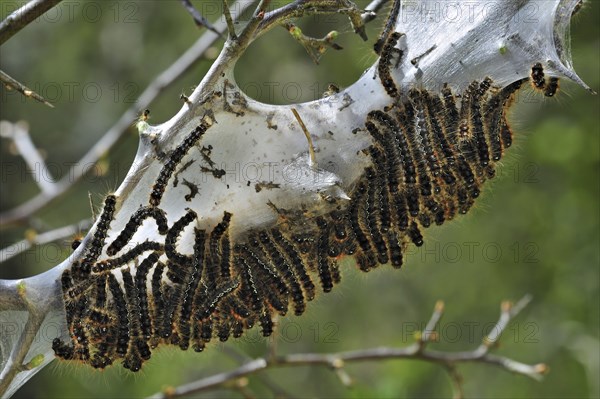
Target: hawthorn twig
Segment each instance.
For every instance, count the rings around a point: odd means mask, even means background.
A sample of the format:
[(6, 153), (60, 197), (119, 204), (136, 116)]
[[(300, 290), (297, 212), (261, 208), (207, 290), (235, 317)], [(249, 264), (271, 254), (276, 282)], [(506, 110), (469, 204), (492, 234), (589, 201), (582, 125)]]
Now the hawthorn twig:
[(30, 238), (24, 239), (0, 250), (0, 264), (24, 252), (37, 245), (42, 245), (68, 238), (82, 231), (87, 231), (93, 224), (93, 219), (84, 219), (74, 224), (62, 227), (49, 231), (35, 235), (34, 239)]
[(51, 173), (46, 164), (43, 157), (33, 143), (29, 134), (29, 125), (25, 122), (11, 123), (7, 121), (0, 121), (0, 137), (6, 138), (13, 141), (16, 149), (32, 172), (45, 171), (36, 175), (34, 180), (43, 194), (48, 195), (52, 195), (55, 189), (55, 184), (54, 179), (49, 175)]
[[(277, 383), (271, 379), (268, 375), (261, 375), (255, 376), (273, 393), (275, 397), (280, 398), (284, 398), (293, 399), (296, 397), (291, 394), (284, 389)], [(241, 364), (248, 363), (246, 362), (253, 360), (250, 357), (236, 348), (229, 346), (223, 346), (222, 350), (224, 354), (230, 357), (238, 363)], [(274, 335), (271, 336), (274, 338)]]
[[(311, 15), (339, 13), (348, 15), (355, 32), (360, 35), (363, 40), (367, 41), (363, 17), (365, 12), (358, 9), (353, 2), (346, 0), (298, 0), (265, 14), (263, 19), (256, 30), (255, 34), (258, 35), (262, 34), (273, 26), (291, 18), (298, 18), (304, 16), (307, 12)], [(368, 14), (374, 9), (370, 8)], [(372, 2), (368, 7), (376, 2)]]
[(252, 17), (243, 30), (235, 42), (239, 47), (245, 47), (250, 44), (254, 35), (259, 29), (260, 24), (264, 19), (266, 14), (266, 10), (272, 0), (260, 0), (259, 4), (258, 4)]
[(223, 10), (223, 14), (224, 14), (228, 29), (229, 37), (232, 41), (237, 39), (237, 35), (236, 35), (234, 23), (232, 18), (230, 8), (227, 0), (222, 0)]
[[(21, 280), (0, 280), (0, 311), (19, 310), (26, 310), (28, 314), (27, 321), (16, 343), (11, 349), (10, 353), (3, 354), (7, 358), (6, 363), (0, 372), (0, 396), (3, 397), (16, 375), (21, 372), (30, 370), (40, 365), (35, 363), (49, 362), (45, 359), (43, 354), (39, 354), (33, 359), (26, 363), (25, 360), (40, 328), (48, 315), (49, 310), (54, 306), (54, 302), (62, 300), (57, 296), (52, 296), (53, 293), (28, 292), (29, 290), (36, 291), (36, 287), (32, 285), (28, 285)], [(41, 306), (39, 301), (33, 301), (30, 299), (41, 295), (50, 295), (52, 300), (48, 301)]]
[(338, 35), (337, 31), (332, 31), (322, 38), (316, 38), (305, 35), (299, 27), (290, 22), (287, 22), (282, 25), (291, 35), (296, 40), (303, 46), (315, 64), (319, 65), (319, 60), (326, 50), (330, 47), (336, 50), (343, 50), (341, 46), (334, 42)]
[(190, 0), (180, 0), (185, 8), (192, 17), (195, 23), (199, 27), (204, 27), (222, 37), (222, 33), (218, 30), (194, 7)]
[(52, 108), (55, 107), (42, 96), (21, 83), (4, 72), (0, 70), (0, 80), (5, 86), (9, 90), (15, 90), (20, 93), (26, 97), (31, 98)]
[(28, 2), (5, 18), (0, 24), (0, 45), (1, 45), (22, 29), (39, 17), (62, 1), (63, 0), (33, 0)]
[(361, 17), (363, 21), (363, 23), (367, 23), (371, 21), (377, 17), (377, 12), (390, 0), (373, 0), (369, 5), (365, 7), (365, 11), (362, 15)]
[(216, 389), (241, 378), (267, 369), (286, 366), (313, 365), (325, 366), (333, 370), (338, 376), (344, 385), (351, 385), (351, 379), (344, 369), (345, 364), (351, 362), (376, 361), (395, 359), (410, 359), (426, 361), (443, 365), (450, 376), (453, 384), (455, 398), (463, 398), (462, 379), (456, 368), (457, 363), (472, 362), (494, 365), (511, 372), (523, 375), (539, 381), (548, 370), (544, 364), (528, 365), (503, 356), (494, 355), (489, 353), (491, 346), (488, 342), (496, 342), (509, 323), (530, 302), (531, 298), (528, 294), (513, 306), (507, 302), (503, 302), (499, 320), (480, 346), (473, 351), (451, 352), (445, 352), (427, 349), (427, 345), (437, 339), (437, 335), (433, 334), (443, 314), (444, 307), (442, 302), (438, 302), (430, 319), (424, 331), (417, 335), (417, 342), (407, 347), (401, 348), (382, 347), (328, 354), (308, 353), (292, 354), (272, 357), (268, 355), (250, 361), (235, 369), (204, 378), (194, 382), (174, 388), (170, 388), (163, 393), (157, 393), (149, 398), (156, 399), (173, 398)]

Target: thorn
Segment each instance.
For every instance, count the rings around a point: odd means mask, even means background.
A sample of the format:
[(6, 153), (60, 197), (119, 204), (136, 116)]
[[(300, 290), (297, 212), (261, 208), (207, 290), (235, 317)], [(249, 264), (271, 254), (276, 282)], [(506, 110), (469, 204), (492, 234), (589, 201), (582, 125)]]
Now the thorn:
[(307, 139), (309, 147), (309, 152), (311, 164), (311, 167), (316, 168), (317, 166), (316, 158), (313, 144), (311, 136), (306, 127), (300, 116), (295, 108), (291, 108), (291, 110), (297, 120)]
[(91, 192), (88, 192), (88, 198), (91, 211), (92, 216), (92, 220), (96, 220), (96, 215), (93, 203), (92, 196)]

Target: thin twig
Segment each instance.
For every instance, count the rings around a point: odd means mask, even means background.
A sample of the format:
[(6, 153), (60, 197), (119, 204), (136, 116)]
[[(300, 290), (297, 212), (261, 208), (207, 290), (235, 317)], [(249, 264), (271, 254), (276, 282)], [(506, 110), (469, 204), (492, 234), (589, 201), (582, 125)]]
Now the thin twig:
[(199, 380), (189, 384), (183, 385), (174, 389), (167, 389), (168, 394), (158, 393), (150, 397), (156, 399), (161, 398), (172, 398), (212, 389), (240, 377), (249, 375), (261, 370), (267, 368), (267, 360), (260, 358), (247, 363), (232, 371), (219, 374)]
[(0, 45), (1, 45), (26, 26), (62, 1), (63, 0), (32, 0), (27, 3), (4, 19), (0, 24)]
[(237, 38), (236, 31), (235, 33), (235, 28), (231, 14), (230, 8), (227, 0), (222, 0), (223, 10), (223, 14), (224, 14), (228, 29), (229, 34), (229, 38), (232, 40), (236, 40)]
[[(294, 399), (294, 396), (281, 387), (278, 383), (274, 382), (268, 375), (263, 374), (256, 377), (259, 380), (273, 393), (276, 398), (283, 398)], [(252, 360), (249, 356), (239, 350), (238, 348), (229, 346), (222, 346), (222, 352), (233, 359), (240, 364), (246, 363)]]
[(361, 17), (363, 21), (365, 24), (373, 20), (378, 16), (377, 13), (386, 3), (390, 1), (391, 0), (375, 0), (365, 7), (365, 11), (362, 15)]
[(352, 1), (344, 0), (297, 0), (282, 7), (266, 13), (255, 34), (257, 36), (261, 35), (270, 29), (273, 25), (282, 23), (294, 18), (299, 18), (307, 14), (311, 15), (326, 14), (337, 14), (341, 13), (347, 15), (354, 29), (355, 33), (359, 34), (363, 40), (367, 40), (365, 25), (373, 20), (378, 16), (377, 13), (389, 0), (374, 0), (366, 6), (364, 10), (358, 10)]
[[(11, 303), (5, 303), (0, 300), (0, 311), (10, 310), (14, 306), (20, 310), (25, 310), (28, 314), (27, 321), (18, 339), (18, 341), (12, 348), (4, 366), (0, 372), (0, 397), (4, 397), (6, 392), (16, 375), (23, 371), (30, 370), (25, 360), (41, 326), (48, 314), (48, 310), (54, 306), (55, 301), (60, 300), (58, 296), (52, 296), (54, 292), (46, 292), (42, 294), (38, 292), (28, 292), (30, 289), (35, 291), (34, 287), (26, 284), (23, 280), (17, 281), (0, 281), (0, 291), (5, 295), (12, 295)], [(32, 298), (40, 297), (40, 295), (50, 295), (51, 300), (41, 301), (33, 301)]]
[(366, 41), (366, 35), (364, 35), (364, 23), (362, 19), (364, 12), (356, 8), (354, 4), (348, 0), (297, 0), (277, 9), (266, 13), (255, 32), (255, 35), (258, 36), (270, 29), (274, 25), (289, 19), (302, 17), (306, 14), (314, 15), (323, 14), (335, 14), (340, 13), (348, 15), (356, 33), (358, 33)]
[[(95, 165), (102, 156), (108, 152), (124, 135), (132, 125), (132, 122), (139, 116), (139, 110), (148, 108), (150, 104), (162, 91), (168, 87), (193, 66), (215, 42), (220, 38), (212, 32), (206, 32), (177, 60), (150, 83), (138, 99), (96, 143), (65, 175), (62, 179), (56, 182), (54, 192), (50, 195), (42, 192), (21, 205), (0, 214), (0, 228), (23, 221), (36, 212), (49, 205), (60, 196), (65, 193), (88, 172), (93, 169), (89, 165)], [(250, 6), (252, 2), (241, 2), (236, 9), (239, 15)], [(227, 24), (219, 22), (214, 25), (219, 32), (224, 32)]]
[(420, 335), (419, 342), (423, 349), (428, 342), (434, 342), (438, 341), (439, 336), (435, 331), (443, 314), (444, 310), (444, 301), (438, 301), (435, 306), (431, 317), (424, 330)]
[(88, 230), (92, 225), (93, 221), (92, 219), (85, 219), (68, 226), (64, 226), (53, 230), (38, 234), (32, 239), (24, 239), (5, 248), (0, 250), (0, 264), (28, 250), (37, 245), (42, 245), (61, 240), (71, 237), (80, 232)]
[(55, 107), (42, 96), (16, 80), (4, 72), (0, 70), (0, 80), (5, 86), (9, 90), (15, 90), (20, 93), (26, 97), (31, 98), (52, 108)]
[(222, 37), (222, 33), (219, 31), (203, 16), (200, 13), (193, 5), (190, 0), (181, 0), (183, 5), (192, 17), (195, 23), (199, 27), (204, 27)]
[(462, 384), (463, 380), (461, 375), (454, 364), (446, 364), (446, 370), (452, 382), (453, 386), (453, 393), (454, 391), (453, 399), (464, 399), (464, 392)]
[(266, 9), (269, 5), (271, 0), (260, 0), (260, 2), (256, 8), (254, 14), (250, 20), (244, 28), (242, 32), (238, 38), (235, 42), (238, 47), (245, 48), (251, 41), (253, 37), (257, 31), (261, 23), (264, 19), (266, 14)]
[(307, 140), (309, 149), (310, 165), (313, 169), (317, 167), (316, 157), (314, 148), (311, 136), (309, 132), (301, 118), (299, 114), (295, 108), (291, 108), (291, 110), (299, 124)]
[[(214, 389), (241, 377), (250, 375), (266, 369), (285, 366), (316, 365), (325, 366), (333, 370), (345, 386), (351, 384), (351, 377), (344, 371), (344, 364), (351, 362), (376, 361), (394, 359), (412, 359), (426, 361), (443, 365), (448, 372), (453, 383), (455, 398), (463, 398), (462, 379), (456, 368), (456, 363), (472, 362), (495, 365), (508, 371), (526, 376), (539, 381), (548, 368), (542, 364), (532, 365), (524, 364), (506, 357), (481, 352), (480, 347), (472, 351), (458, 352), (445, 352), (429, 350), (425, 347), (430, 341), (429, 337), (438, 324), (443, 312), (443, 303), (438, 302), (424, 333), (420, 334), (417, 342), (405, 348), (396, 348), (382, 347), (328, 354), (306, 353), (284, 355), (273, 358), (260, 358), (252, 360), (236, 369), (211, 376), (173, 389), (169, 389), (167, 393), (158, 393), (150, 397), (157, 399), (177, 397)], [(501, 333), (508, 324), (531, 299), (527, 295), (509, 310), (504, 306), (499, 320), (494, 329)]]
[(0, 137), (6, 138), (12, 140), (17, 151), (25, 161), (29, 169), (34, 175), (34, 180), (43, 194), (51, 196), (55, 189), (55, 183), (47, 166), (42, 156), (33, 143), (29, 134), (29, 125), (25, 122), (11, 123), (7, 121), (0, 121)]

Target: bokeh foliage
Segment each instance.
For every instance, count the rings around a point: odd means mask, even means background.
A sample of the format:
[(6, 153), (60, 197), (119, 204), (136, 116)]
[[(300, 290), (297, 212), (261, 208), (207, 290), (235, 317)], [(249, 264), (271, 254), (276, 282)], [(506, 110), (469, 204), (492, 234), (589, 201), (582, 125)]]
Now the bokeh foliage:
[[(466, 217), (426, 232), (426, 245), (412, 252), (400, 273), (385, 266), (366, 275), (348, 267), (343, 270), (343, 283), (329, 295), (318, 297), (301, 319), (291, 316), (281, 319), (278, 346), (280, 353), (337, 351), (380, 346), (405, 346), (413, 341), (415, 331), (423, 327), (437, 298), (447, 301), (447, 312), (442, 322), (440, 349), (459, 350), (475, 347), (498, 314), (498, 303), (532, 293), (534, 301), (507, 331), (498, 352), (528, 363), (546, 362), (552, 371), (542, 383), (479, 365), (461, 365), (468, 397), (597, 397), (600, 393), (599, 297), (600, 145), (599, 98), (565, 81), (556, 99), (545, 99), (527, 89), (521, 92), (512, 120), (516, 140), (497, 178), (490, 182), (476, 206)], [(27, 121), (36, 145), (43, 149), (56, 177), (63, 175), (133, 102), (146, 85), (194, 42), (201, 33), (178, 2), (156, 1), (67, 1), (28, 27), (1, 47), (0, 68), (48, 98), (57, 108), (51, 109), (1, 89), (1, 119)], [(371, 24), (368, 43), (362, 43), (342, 17), (320, 16), (296, 21), (307, 34), (322, 36), (332, 29), (339, 29), (342, 51), (328, 50), (317, 67), (284, 29), (277, 28), (253, 44), (236, 69), (237, 79), (248, 94), (264, 102), (290, 103), (317, 98), (331, 81), (343, 87), (352, 83), (375, 59), (370, 50), (381, 22)], [(264, 355), (265, 343), (257, 330), (242, 340), (212, 345), (203, 354), (163, 348), (136, 376), (116, 366), (102, 372), (58, 361), (46, 368), (17, 393), (15, 397), (143, 397), (169, 385), (176, 385), (234, 367), (237, 363), (229, 354), (230, 348), (252, 357)], [(356, 386), (348, 391), (328, 369), (303, 367), (274, 370), (264, 374), (297, 397), (448, 397), (451, 393), (450, 381), (441, 367), (420, 362), (388, 361), (347, 366)], [(136, 152), (137, 138), (133, 128), (93, 172), (66, 195), (46, 208), (31, 222), (40, 229), (58, 227), (89, 216), (88, 191), (97, 206), (104, 194), (118, 186)], [(579, 74), (592, 88), (599, 90), (600, 6), (591, 0), (574, 19), (572, 32), (574, 63)], [(15, 156), (8, 140), (0, 140), (1, 170), (0, 210), (9, 209), (34, 195), (37, 189), (22, 160)], [(178, 95), (191, 92), (220, 50), (214, 47), (195, 67), (169, 88), (151, 106), (152, 123), (164, 122), (182, 106)], [(69, 252), (69, 242), (35, 249), (0, 265), (1, 278), (17, 278), (39, 273), (60, 262)], [(0, 230), (0, 248), (23, 238), (25, 227)], [(196, 2), (210, 20), (217, 17), (220, 2)], [(0, 6), (1, 18), (24, 2), (3, 0)], [(250, 387), (259, 396), (271, 395), (262, 382), (251, 378)], [(221, 389), (204, 397), (230, 397), (233, 392)]]

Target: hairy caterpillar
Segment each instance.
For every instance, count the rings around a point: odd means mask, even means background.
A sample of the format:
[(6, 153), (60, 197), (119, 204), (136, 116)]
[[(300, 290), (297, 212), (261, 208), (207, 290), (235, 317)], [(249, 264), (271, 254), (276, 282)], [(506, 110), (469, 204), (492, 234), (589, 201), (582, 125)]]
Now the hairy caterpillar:
[[(205, 229), (197, 227), (204, 215), (190, 208), (184, 215), (169, 215), (163, 198), (172, 178), (192, 163), (179, 167), (187, 155), (213, 126), (207, 119), (191, 130), (167, 157), (151, 186), (149, 205), (138, 209), (106, 250), (108, 259), (99, 260), (117, 202), (114, 196), (108, 197), (89, 253), (85, 256), (86, 272), (80, 275), (73, 270), (63, 272), (63, 289), (71, 342), (56, 341), (55, 350), (58, 357), (78, 360), (101, 369), (122, 357), (124, 367), (137, 371), (158, 345), (172, 345), (202, 351), (215, 336), (222, 341), (241, 335), (259, 322), (265, 337), (273, 332), (273, 314), (286, 314), (292, 307), (296, 315), (301, 315), (320, 287), (325, 292), (331, 291), (341, 278), (338, 261), (352, 255), (363, 272), (387, 263), (400, 269), (408, 245), (423, 245), (423, 230), (434, 224), (439, 225), (469, 211), (480, 194), (482, 185), (495, 175), (495, 166), (512, 142), (512, 134), (507, 121), (507, 113), (515, 93), (523, 85), (524, 79), (505, 86), (497, 85), (489, 78), (473, 82), (459, 94), (446, 85), (439, 92), (423, 88), (404, 89), (398, 86), (391, 73), (393, 53), (398, 52), (398, 65), (404, 54), (395, 48), (402, 34), (389, 31), (382, 35), (378, 73), (381, 84), (390, 98), (387, 105), (369, 111), (362, 125), (371, 143), (362, 150), (369, 162), (359, 177), (348, 189), (348, 202), (331, 196), (326, 211), (313, 214), (307, 209), (271, 224), (252, 228), (235, 237), (231, 231), (239, 217), (230, 209), (221, 208), (222, 218)], [(148, 241), (138, 244), (122, 255), (116, 256), (131, 240), (136, 230), (146, 217), (153, 217), (164, 242)], [(193, 255), (179, 252), (184, 230), (193, 231)], [(543, 79), (537, 71), (534, 79), (541, 83)], [(558, 85), (550, 81), (544, 91)]]
[[(100, 369), (123, 357), (125, 367), (135, 371), (151, 356), (151, 348), (164, 344), (200, 350), (216, 336), (223, 341), (260, 322), (264, 336), (272, 333), (274, 313), (286, 314), (291, 306), (296, 315), (301, 315), (316, 293), (316, 280), (324, 292), (329, 292), (341, 279), (338, 258), (354, 255), (361, 270), (367, 271), (381, 264), (402, 265), (402, 255), (410, 243), (419, 246), (423, 243), (422, 229), (453, 219), (457, 213), (466, 213), (478, 196), (482, 184), (494, 174), (494, 167), (511, 141), (506, 115), (513, 96), (523, 83), (519, 81), (502, 89), (494, 87), (490, 78), (470, 85), (460, 102), (446, 86), (440, 95), (423, 89), (414, 89), (382, 110), (372, 110), (364, 123), (373, 143), (363, 151), (373, 159), (350, 193), (351, 202), (336, 204), (332, 212), (304, 220), (299, 226), (292, 220), (284, 219), (275, 226), (251, 231), (241, 240), (231, 241), (229, 229), (236, 216), (225, 210), (221, 221), (209, 231), (195, 229), (194, 255), (185, 255), (177, 252), (177, 242), (183, 229), (200, 217), (191, 209), (170, 226), (165, 226), (164, 212), (159, 207), (141, 208), (133, 214), (122, 232), (108, 247), (112, 255), (124, 246), (144, 217), (156, 218), (158, 232), (165, 235), (165, 243), (143, 242), (120, 256), (96, 262), (91, 261), (102, 248), (102, 239), (116, 200), (108, 196), (101, 219), (105, 221), (96, 235), (97, 247), (87, 258), (92, 270), (86, 278), (72, 279), (70, 270), (64, 271), (63, 284), (72, 343), (57, 341), (54, 345), (56, 355), (65, 359), (78, 359)], [(121, 284), (112, 272), (116, 267), (121, 270)], [(133, 273), (133, 261), (145, 255)], [(104, 290), (108, 275), (108, 295)]]
[(538, 62), (533, 65), (530, 76), (531, 83), (533, 88), (542, 92), (543, 92), (546, 97), (553, 97), (557, 93), (559, 86), (559, 79), (555, 77), (551, 77), (546, 79), (543, 68), (542, 64)]

